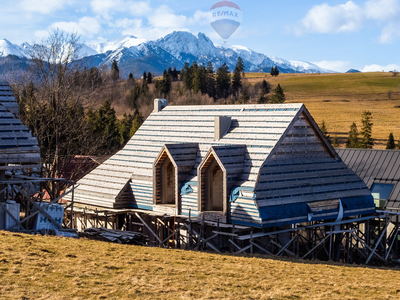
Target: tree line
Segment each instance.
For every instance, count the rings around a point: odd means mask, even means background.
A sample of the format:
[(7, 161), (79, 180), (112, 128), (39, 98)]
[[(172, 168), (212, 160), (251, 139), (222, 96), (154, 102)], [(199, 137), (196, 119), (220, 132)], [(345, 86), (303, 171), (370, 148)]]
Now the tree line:
[[(354, 121), (350, 127), (350, 129), (346, 143), (346, 148), (359, 148), (372, 149), (374, 145), (374, 142), (372, 138), (372, 127), (373, 125), (372, 121), (373, 119), (371, 111), (364, 111), (361, 117), (361, 121), (362, 125), (361, 132), (359, 132), (357, 126)], [(323, 120), (320, 128), (322, 132), (329, 142), (335, 147), (339, 147), (338, 139), (336, 135), (333, 139), (332, 139), (328, 132), (327, 126), (324, 120)]]

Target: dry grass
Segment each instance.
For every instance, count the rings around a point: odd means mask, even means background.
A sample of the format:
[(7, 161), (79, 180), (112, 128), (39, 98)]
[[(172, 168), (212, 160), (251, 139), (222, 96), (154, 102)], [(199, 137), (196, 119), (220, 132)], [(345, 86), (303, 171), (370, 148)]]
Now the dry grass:
[[(277, 77), (273, 77), (263, 74), (245, 74), (250, 83), (260, 82), (263, 77), (274, 86), (280, 83), (284, 90), (287, 98), (286, 103), (304, 103), (319, 125), (324, 119), (332, 137), (337, 136), (343, 145), (348, 135), (349, 127), (355, 121), (361, 131), (361, 113), (366, 110), (371, 111), (374, 119), (373, 134), (376, 144), (376, 148), (384, 148), (390, 132), (394, 133), (395, 139), (400, 139), (400, 125), (398, 121), (400, 117), (400, 77), (393, 77), (391, 73), (354, 73), (352, 74), (281, 74)], [(387, 97), (390, 91), (392, 92), (390, 101)]]
[(0, 232), (0, 299), (100, 299), (131, 298), (150, 299), (398, 299), (400, 295), (400, 271), (381, 268), (370, 268), (330, 264), (321, 264), (308, 262), (276, 260), (268, 258), (251, 258), (154, 248), (137, 247), (84, 240), (24, 235)]

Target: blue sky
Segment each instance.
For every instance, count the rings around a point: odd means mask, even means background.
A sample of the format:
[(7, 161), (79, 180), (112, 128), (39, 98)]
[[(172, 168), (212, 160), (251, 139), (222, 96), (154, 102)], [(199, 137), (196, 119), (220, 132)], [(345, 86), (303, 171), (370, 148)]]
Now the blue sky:
[[(242, 45), (259, 52), (291, 60), (300, 60), (317, 63), (319, 66), (339, 71), (355, 68), (366, 71), (400, 69), (400, 0), (304, 1), (285, 0), (277, 1), (255, 1), (235, 0), (243, 12), (243, 23), (227, 42), (232, 45)], [(218, 44), (223, 42), (209, 24), (209, 8), (218, 1), (168, 0), (164, 1), (154, 0), (23, 0), (2, 0), (2, 8), (0, 12), (0, 38), (5, 38), (16, 44), (24, 42), (40, 41), (51, 30), (58, 28), (68, 31), (78, 31), (83, 41), (90, 42), (103, 41), (119, 37), (125, 34), (131, 34), (148, 40), (157, 39), (176, 30), (185, 30), (194, 33), (203, 32)]]

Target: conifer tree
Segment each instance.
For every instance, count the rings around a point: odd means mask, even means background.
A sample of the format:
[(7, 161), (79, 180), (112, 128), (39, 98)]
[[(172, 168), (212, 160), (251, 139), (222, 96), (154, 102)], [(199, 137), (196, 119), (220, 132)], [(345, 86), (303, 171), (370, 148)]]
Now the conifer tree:
[(268, 82), (264, 79), (262, 82), (262, 92), (264, 95), (269, 93), (270, 91), (270, 86)]
[(386, 147), (386, 149), (395, 149), (396, 147), (393, 134), (392, 131), (389, 135)]
[(232, 81), (232, 90), (234, 95), (236, 96), (241, 88), (242, 86), (242, 79), (241, 75), (240, 68), (236, 67), (234, 70)]
[(332, 144), (333, 147), (338, 148), (339, 147), (338, 138), (335, 134), (335, 138), (334, 136)]
[(374, 144), (374, 143), (372, 139), (372, 124), (373, 126), (372, 120), (372, 116), (371, 112), (367, 111), (364, 111), (362, 115), (362, 124), (363, 124), (361, 132), (362, 138), (361, 143), (361, 147), (363, 148), (372, 149)]
[(119, 68), (117, 63), (115, 59), (114, 59), (111, 66), (111, 76), (112, 80), (116, 81), (117, 80), (119, 79)]
[(142, 77), (143, 81), (147, 81), (147, 74), (148, 73), (144, 72)]
[(265, 104), (269, 102), (269, 100), (268, 96), (267, 96), (262, 92), (261, 92), (257, 100), (257, 104)]
[(217, 77), (216, 81), (217, 87), (217, 94), (219, 98), (226, 98), (229, 96), (229, 92), (231, 85), (231, 78), (228, 67), (225, 62), (217, 71)]
[(328, 133), (328, 132), (325, 121), (323, 119), (320, 129), (321, 131), (327, 140), (331, 143), (331, 139), (329, 134)]
[(153, 77), (151, 72), (148, 72), (147, 79), (147, 83), (150, 84), (152, 83)]
[(241, 91), (240, 95), (238, 99), (240, 104), (246, 104), (250, 99), (249, 91), (248, 90), (247, 86), (243, 86), (243, 87)]
[(134, 116), (134, 118), (132, 126), (130, 130), (130, 136), (132, 137), (140, 127), (143, 123), (143, 118), (140, 113), (140, 112), (137, 111)]
[(190, 63), (185, 63), (185, 64), (181, 71), (181, 79), (182, 79), (184, 84), (184, 88), (187, 90), (191, 90), (192, 88), (192, 79), (191, 68), (189, 64)]
[(270, 103), (284, 103), (286, 99), (283, 90), (280, 85), (281, 84), (278, 84), (274, 91), (274, 93), (270, 98)]
[(277, 67), (278, 66), (275, 66), (274, 71), (274, 76), (278, 76), (279, 75), (279, 71)]
[(358, 137), (358, 131), (357, 126), (354, 121), (350, 127), (350, 129), (348, 139), (346, 143), (346, 148), (360, 148), (360, 145)]
[(239, 55), (235, 69), (236, 68), (237, 68), (239, 72), (242, 76), (244, 79), (245, 75), (245, 67), (242, 59)]
[(123, 145), (128, 142), (131, 137), (130, 135), (130, 131), (133, 123), (133, 116), (130, 114), (126, 115), (128, 114), (125, 113), (119, 123), (120, 144), (121, 145)]
[(176, 68), (175, 66), (172, 72), (172, 79), (173, 81), (177, 81), (178, 79), (178, 73), (176, 69)]

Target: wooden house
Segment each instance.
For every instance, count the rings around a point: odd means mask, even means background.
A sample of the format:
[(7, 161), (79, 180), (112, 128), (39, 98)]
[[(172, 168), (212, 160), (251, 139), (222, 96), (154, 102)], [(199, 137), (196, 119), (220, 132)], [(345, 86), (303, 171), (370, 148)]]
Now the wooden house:
[(110, 208), (134, 208), (163, 212), (168, 215), (203, 216), (207, 219), (256, 227), (267, 227), (330, 219), (340, 219), (346, 217), (374, 213), (375, 206), (370, 192), (362, 180), (344, 164), (336, 152), (327, 141), (303, 104), (192, 106), (168, 106), (165, 100), (156, 99), (154, 111), (122, 150), (117, 153), (78, 182), (79, 186), (75, 190), (74, 201), (83, 205)]

